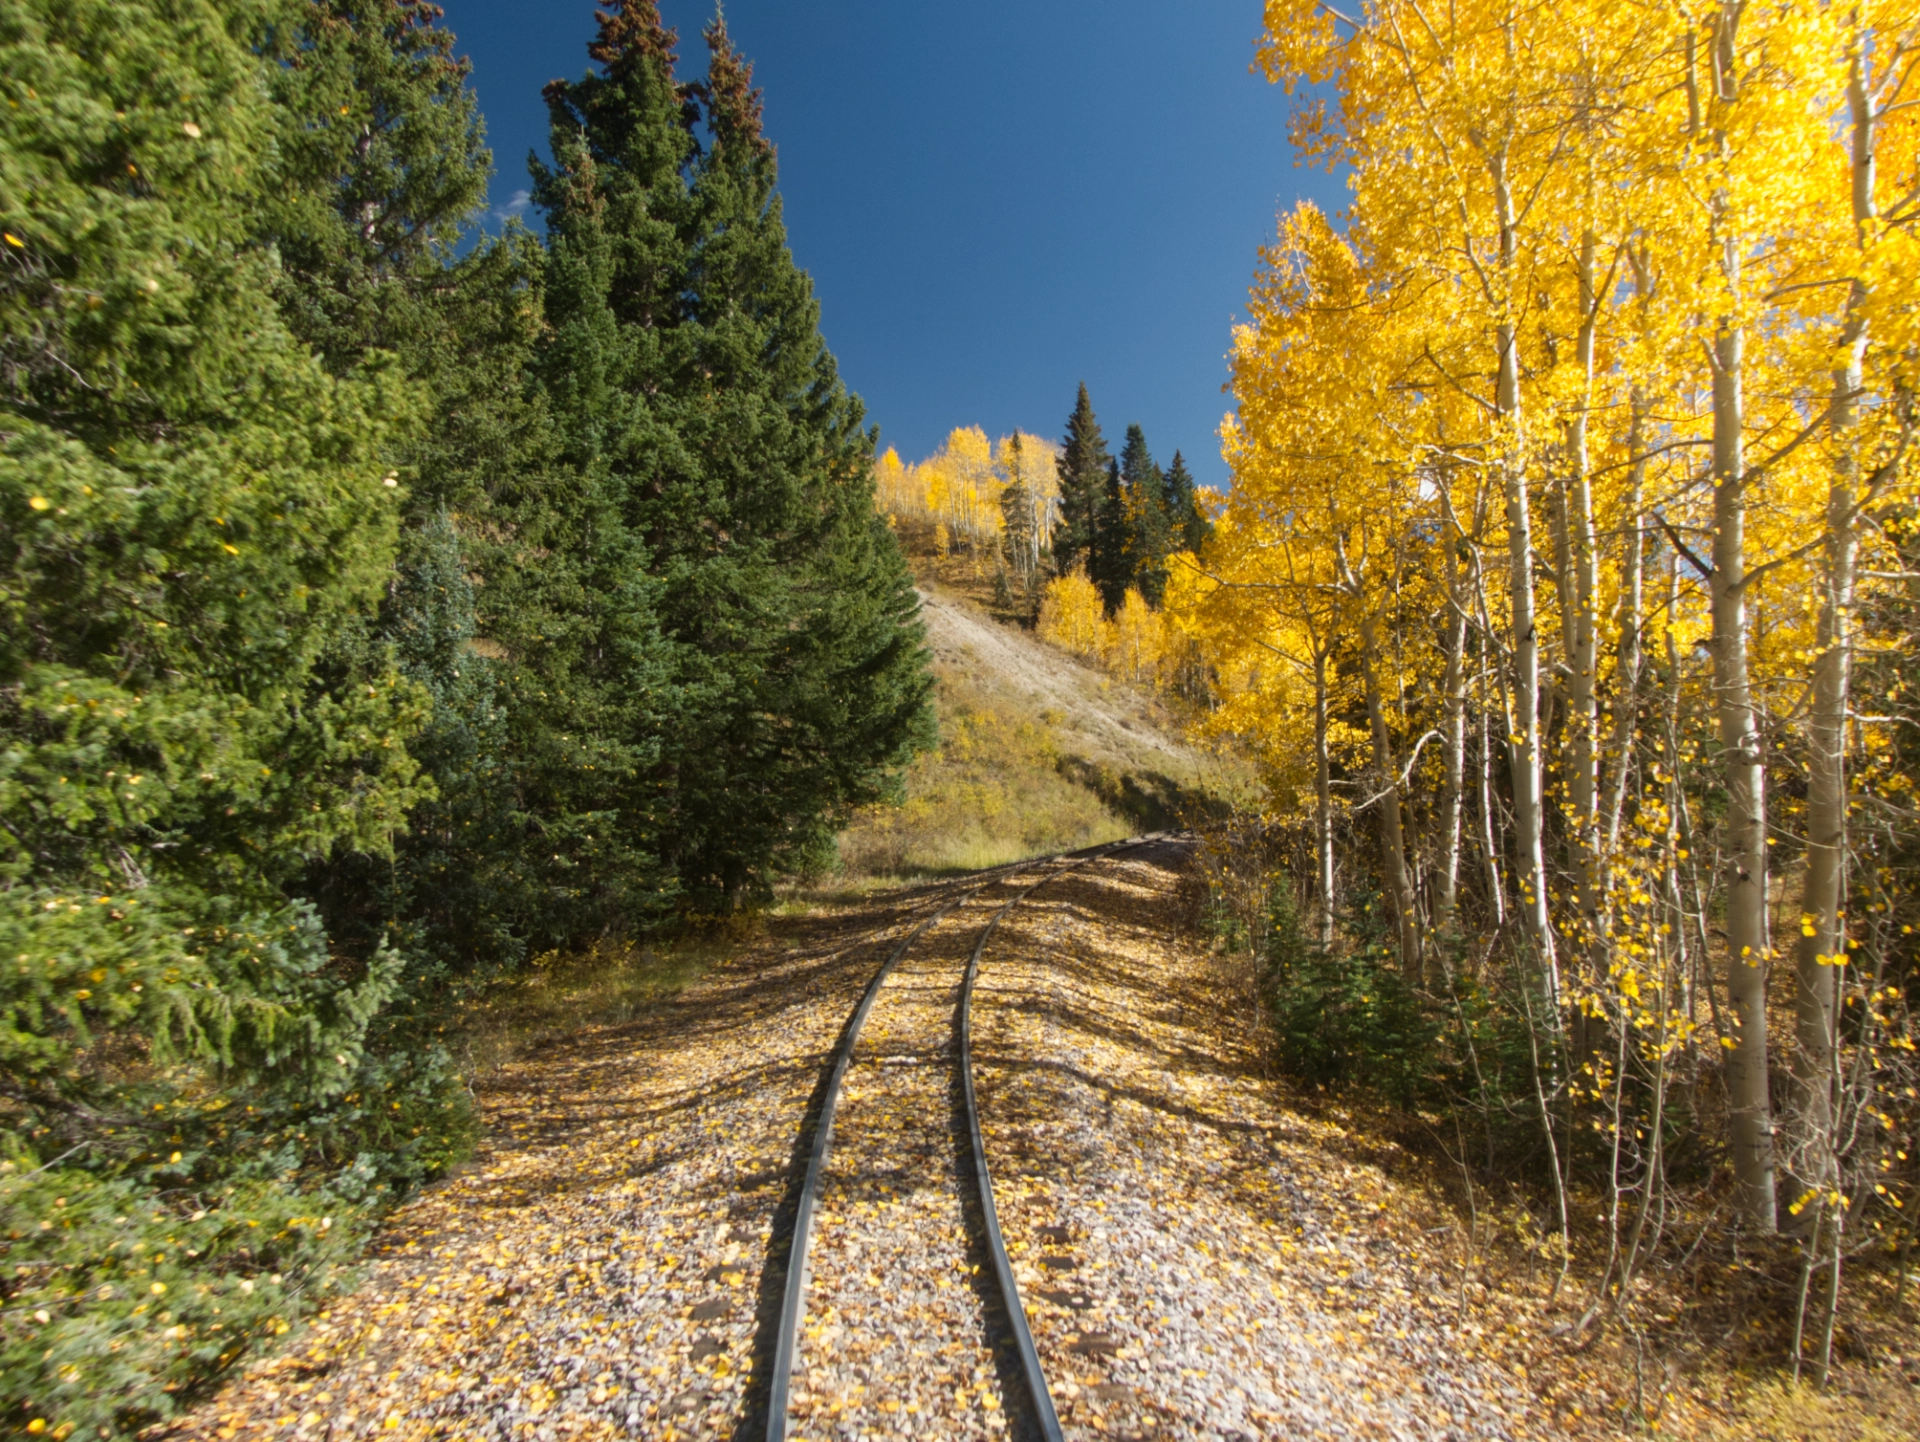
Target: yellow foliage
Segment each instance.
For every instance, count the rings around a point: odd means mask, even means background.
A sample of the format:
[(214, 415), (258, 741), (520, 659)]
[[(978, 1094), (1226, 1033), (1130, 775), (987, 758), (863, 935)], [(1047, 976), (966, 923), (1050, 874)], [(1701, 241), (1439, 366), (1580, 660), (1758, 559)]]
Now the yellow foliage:
[(1160, 662), (1167, 650), (1161, 615), (1150, 608), (1137, 589), (1129, 588), (1111, 623), (1105, 657), (1109, 669), (1120, 678), (1137, 683), (1149, 683), (1158, 680)]
[[(1648, 655), (1701, 665), (1711, 635), (1713, 343), (1730, 316), (1745, 328), (1746, 612), (1757, 691), (1791, 714), (1813, 656), (1822, 534), (1837, 455), (1822, 417), (1852, 284), (1872, 334), (1850, 449), (1869, 460), (1899, 452), (1900, 394), (1920, 353), (1920, 242), (1908, 211), (1855, 226), (1846, 127), (1850, 82), (1885, 109), (1872, 138), (1887, 204), (1920, 181), (1920, 118), (1900, 103), (1904, 58), (1858, 68), (1858, 56), (1904, 57), (1920, 30), (1920, 7), (1779, 6), (1738, 19), (1739, 90), (1715, 96), (1714, 12), (1584, 1), (1532, 10), (1469, 4), (1435, 12), (1398, 0), (1367, 0), (1344, 18), (1313, 0), (1267, 0), (1260, 61), (1268, 78), (1300, 93), (1292, 134), (1302, 154), (1348, 167), (1355, 199), (1343, 232), (1309, 204), (1282, 220), (1233, 347), (1234, 412), (1221, 433), (1235, 479), (1203, 574), (1176, 566), (1167, 611), (1217, 670), (1223, 705), (1212, 721), (1273, 748), (1276, 771), (1298, 774), (1309, 758), (1315, 658), (1372, 626), (1390, 736), (1409, 737), (1432, 724), (1448, 607), (1468, 608), (1470, 630), (1504, 653), (1513, 646), (1512, 609), (1538, 569), (1541, 666), (1599, 665), (1619, 650), (1629, 537), (1646, 564), (1640, 625)], [(1565, 525), (1571, 445), (1585, 452), (1595, 547), (1592, 592), (1579, 592), (1580, 533)], [(1528, 576), (1512, 565), (1507, 466), (1532, 511)], [(1499, 708), (1503, 663), (1470, 676), (1477, 706)], [(1338, 96), (1323, 106), (1302, 87), (1325, 84)], [(1510, 346), (1512, 384), (1503, 390), (1502, 348)]]
[(890, 448), (876, 463), (876, 496), (888, 516), (931, 522), (939, 529), (941, 554), (957, 544), (964, 544), (975, 554), (998, 546), (1005, 529), (1001, 496), (1016, 480), (1027, 488), (1034, 510), (1033, 520), (1042, 549), (1049, 541), (1059, 502), (1053, 442), (1024, 432), (1017, 448), (1008, 436), (992, 442), (982, 428), (974, 426), (953, 429), (943, 449), (923, 462), (909, 466)]
[(1037, 627), (1040, 638), (1075, 654), (1092, 659), (1103, 658), (1110, 646), (1111, 627), (1105, 616), (1103, 604), (1097, 588), (1083, 573), (1076, 571), (1049, 581), (1043, 595)]

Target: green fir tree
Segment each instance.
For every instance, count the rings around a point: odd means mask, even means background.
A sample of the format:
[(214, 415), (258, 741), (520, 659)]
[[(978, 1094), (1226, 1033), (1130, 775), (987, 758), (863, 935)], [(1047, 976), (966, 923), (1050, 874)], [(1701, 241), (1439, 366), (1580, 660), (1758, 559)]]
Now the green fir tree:
[(1110, 457), (1084, 382), (1081, 383), (1056, 462), (1060, 495), (1060, 520), (1053, 533), (1052, 550), (1056, 570), (1064, 575), (1081, 566), (1092, 566), (1101, 509), (1104, 503)]
[(257, 47), (269, 58), (280, 185), (266, 196), (259, 222), (281, 257), (278, 292), (289, 326), (339, 373), (353, 369), (374, 347), (416, 362), (430, 358), (429, 333), (439, 327), (452, 250), (484, 198), (492, 164), (465, 60), (456, 56), (440, 7), (422, 0), (285, 0), (267, 10)]
[(343, 848), (310, 869), (302, 888), (320, 903), (335, 945), (364, 956), (387, 940), (405, 957), (409, 996), (429, 1001), (442, 981), (515, 963), (534, 940), (550, 940), (556, 916), (531, 857), (554, 854), (533, 844), (543, 818), (530, 810), (545, 742), (537, 706), (512, 704), (491, 643), (480, 635), (475, 574), (494, 582), (487, 601), (512, 613), (522, 607), (529, 539), (540, 530), (539, 497), (552, 470), (553, 434), (527, 372), (535, 346), (543, 248), (522, 230), (468, 245), (490, 165), (477, 108), (439, 7), (416, 0), (305, 0), (260, 34), (271, 68), (285, 183), (260, 222), (283, 261), (277, 289), (286, 321), (340, 373), (397, 361), (427, 396), (416, 424), (389, 449), (404, 494), (400, 556), (377, 618), (345, 635), (322, 663), (344, 678), (360, 678), (395, 663), (432, 698), (433, 711), (414, 749), (438, 795), (415, 810), (389, 858)]
[[(280, 275), (258, 219), (287, 188), (252, 12), (199, 0), (21, 0), (0, 14), (0, 230), (0, 509), (9, 543), (0, 555), (0, 939), (18, 963), (0, 982), (0, 1229), (8, 1238), (0, 1299), (8, 1314), (48, 1313), (27, 1351), (7, 1342), (0, 1409), (12, 1426), (43, 1415), (94, 1436), (153, 1423), (329, 1286), (359, 1196), (430, 1169), (458, 1126), (434, 1079), (368, 1058), (367, 1031), (398, 983), (392, 953), (340, 957), (297, 885), (305, 867), (341, 849), (381, 855), (428, 791), (408, 750), (429, 709), (422, 688), (386, 665), (341, 684), (324, 659), (374, 614), (395, 560), (402, 492), (387, 460), (421, 403), (389, 361), (333, 376), (277, 318)], [(126, 1248), (151, 1230), (187, 1274), (170, 1301), (148, 1308), (150, 1266)], [(434, 1117), (405, 1140), (368, 1125), (419, 1087)], [(339, 1207), (340, 1238), (290, 1227), (290, 1217)], [(58, 1196), (78, 1208), (51, 1232), (32, 1218)]]
[(1092, 518), (1092, 532), (1087, 565), (1088, 575), (1100, 593), (1106, 610), (1110, 616), (1122, 606), (1127, 589), (1133, 584), (1132, 559), (1135, 549), (1132, 532), (1132, 522), (1119, 460), (1108, 459), (1104, 480)]
[(812, 867), (851, 808), (884, 794), (892, 776), (927, 735), (927, 676), (909, 575), (872, 498), (873, 436), (818, 335), (818, 303), (788, 250), (758, 93), (718, 19), (707, 31), (710, 66), (704, 82), (682, 88), (673, 81), (672, 39), (651, 4), (627, 3), (603, 19), (598, 75), (549, 91), (557, 115), (577, 122), (586, 191), (541, 190), (559, 234), (595, 235), (606, 249), (590, 284), (604, 298), (592, 351), (619, 358), (617, 372), (571, 362), (568, 377), (599, 376), (600, 395), (573, 403), (586, 414), (621, 417), (619, 446), (606, 448), (602, 486), (643, 555), (659, 632), (667, 646), (676, 724), (659, 732), (660, 856), (697, 907), (723, 910), (763, 893), (776, 870)]
[(1167, 558), (1175, 544), (1173, 520), (1168, 511), (1166, 482), (1158, 465), (1153, 461), (1140, 425), (1129, 425), (1119, 464), (1127, 526), (1125, 566), (1130, 586), (1137, 588), (1150, 606), (1159, 607), (1164, 597), (1167, 580)]
[(1171, 523), (1173, 547), (1199, 554), (1212, 530), (1212, 525), (1200, 503), (1196, 484), (1180, 452), (1176, 451), (1164, 477), (1166, 504)]

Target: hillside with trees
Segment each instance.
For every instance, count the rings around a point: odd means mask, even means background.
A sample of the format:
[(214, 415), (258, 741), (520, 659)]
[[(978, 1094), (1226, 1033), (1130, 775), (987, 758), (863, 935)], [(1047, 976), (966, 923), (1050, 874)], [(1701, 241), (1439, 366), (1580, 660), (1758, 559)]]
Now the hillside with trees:
[[(877, 499), (914, 571), (932, 643), (940, 742), (911, 765), (900, 798), (864, 810), (841, 840), (839, 860), (847, 880), (994, 865), (1222, 814), (1250, 776), (1235, 744), (1185, 734), (1212, 699), (1195, 647), (1142, 591), (1163, 584), (1174, 555), (1205, 538), (1207, 506), (1179, 454), (1165, 473), (1153, 462), (1139, 425), (1128, 429), (1128, 468), (1110, 457), (1084, 384), (1059, 441), (1019, 431), (992, 440), (980, 426), (956, 427), (934, 455), (910, 464), (889, 448), (876, 461)], [(1096, 562), (1117, 586), (1112, 614), (1087, 571)]]
[(1041, 639), (1104, 667), (1125, 682), (1157, 688), (1191, 708), (1211, 705), (1212, 692), (1191, 642), (1163, 611), (1169, 572), (1197, 553), (1211, 530), (1210, 512), (1219, 502), (1201, 493), (1178, 450), (1165, 471), (1153, 460), (1142, 427), (1129, 424), (1121, 457), (1112, 457), (1083, 383), (1058, 444), (1018, 431), (991, 443), (979, 426), (955, 429), (939, 453), (909, 465), (891, 448), (877, 462), (878, 499), (922, 579), (972, 593), (1007, 623), (1036, 628)]

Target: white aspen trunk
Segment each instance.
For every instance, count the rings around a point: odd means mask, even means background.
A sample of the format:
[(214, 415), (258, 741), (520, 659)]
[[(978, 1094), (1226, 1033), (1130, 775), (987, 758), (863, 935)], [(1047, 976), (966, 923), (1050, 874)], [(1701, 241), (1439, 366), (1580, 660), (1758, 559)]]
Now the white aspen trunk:
[(1598, 578), (1589, 449), (1589, 425), (1597, 318), (1597, 237), (1590, 228), (1583, 234), (1578, 279), (1582, 313), (1576, 350), (1584, 388), (1568, 434), (1569, 485), (1566, 518), (1572, 611), (1564, 620), (1569, 678), (1567, 686), (1568, 794), (1574, 840), (1577, 901), (1591, 976), (1605, 976), (1607, 939), (1602, 922), (1606, 884), (1606, 862), (1601, 843), (1597, 741), (1598, 722), (1596, 700)]
[(1334, 870), (1334, 847), (1329, 738), (1328, 655), (1316, 637), (1314, 654), (1315, 716), (1316, 808), (1315, 812), (1316, 856), (1320, 905), (1319, 940), (1323, 950), (1332, 950), (1337, 912)]
[[(1617, 852), (1628, 784), (1634, 769), (1634, 747), (1640, 702), (1639, 690), (1643, 656), (1644, 594), (1644, 503), (1647, 467), (1646, 426), (1648, 406), (1644, 390), (1637, 385), (1632, 389), (1628, 440), (1630, 465), (1620, 592), (1617, 615), (1618, 649), (1616, 658), (1611, 757), (1605, 759), (1606, 785), (1605, 852), (1609, 857)], [(1611, 925), (1603, 908), (1602, 926)]]
[(1449, 613), (1445, 644), (1444, 703), (1444, 779), (1440, 823), (1440, 860), (1434, 919), (1436, 931), (1444, 935), (1453, 931), (1456, 921), (1460, 866), (1466, 735), (1466, 707), (1464, 655), (1466, 630), (1465, 599), (1461, 593), (1461, 576), (1450, 543), (1446, 558)]
[(1383, 866), (1389, 890), (1388, 902), (1393, 907), (1403, 973), (1416, 986), (1422, 981), (1421, 951), (1415, 914), (1413, 889), (1406, 854), (1397, 763), (1386, 719), (1384, 700), (1378, 677), (1377, 623), (1370, 611), (1363, 611), (1361, 623), (1362, 667), (1375, 763), (1381, 792), (1374, 804), (1379, 808)]
[[(1603, 758), (1607, 810), (1605, 828), (1607, 855), (1617, 854), (1628, 786), (1635, 769), (1635, 738), (1640, 719), (1640, 683), (1644, 657), (1645, 575), (1645, 494), (1649, 459), (1647, 428), (1651, 406), (1645, 388), (1637, 382), (1631, 387), (1628, 437), (1629, 481), (1624, 521), (1625, 540), (1617, 618), (1618, 629), (1611, 761)], [(1629, 250), (1643, 327), (1648, 322), (1644, 309), (1651, 300), (1654, 282), (1645, 256)]]
[[(1789, 1150), (1796, 1194), (1834, 1185), (1834, 1074), (1838, 983), (1846, 952), (1842, 913), (1847, 845), (1847, 812), (1845, 752), (1852, 652), (1850, 617), (1855, 580), (1858, 465), (1850, 446), (1868, 339), (1865, 284), (1857, 278), (1850, 289), (1839, 364), (1833, 371), (1830, 426), (1837, 449), (1827, 504), (1826, 564), (1813, 680), (1809, 743), (1807, 867), (1802, 901), (1803, 923), (1796, 959), (1794, 1082)], [(1857, 237), (1874, 218), (1875, 127), (1864, 57), (1856, 40), (1848, 84), (1852, 161), (1852, 205)], [(1821, 1207), (1802, 1210), (1796, 1230), (1808, 1230)]]
[(1480, 685), (1482, 700), (1478, 715), (1479, 726), (1477, 779), (1480, 820), (1480, 842), (1488, 892), (1489, 905), (1496, 929), (1504, 927), (1507, 919), (1505, 891), (1493, 811), (1494, 796), (1491, 778), (1492, 754), (1489, 720), (1491, 708), (1487, 698), (1488, 682), (1483, 661)]
[[(1500, 468), (1507, 523), (1510, 613), (1513, 643), (1513, 731), (1508, 740), (1514, 807), (1522, 916), (1546, 980), (1550, 999), (1557, 1005), (1560, 991), (1545, 872), (1539, 650), (1533, 570), (1534, 549), (1527, 482), (1517, 326), (1513, 315), (1514, 297), (1509, 293), (1499, 297), (1502, 309), (1497, 329), (1497, 409), (1502, 428)], [(1494, 157), (1491, 166), (1500, 232), (1500, 261), (1506, 285), (1515, 284), (1517, 236), (1514, 203), (1503, 157)]]
[[(1720, 318), (1712, 346), (1714, 520), (1711, 595), (1715, 703), (1727, 794), (1722, 850), (1725, 865), (1729, 1003), (1733, 1033), (1726, 1071), (1731, 1111), (1730, 1148), (1743, 1212), (1751, 1226), (1770, 1233), (1776, 1227), (1775, 1160), (1768, 1069), (1767, 982), (1769, 967), (1766, 783), (1758, 720), (1752, 697), (1746, 598), (1744, 423), (1744, 325), (1737, 313), (1743, 242), (1733, 231), (1725, 191), (1715, 195), (1712, 208), (1728, 309)], [(1732, 0), (1722, 6), (1716, 25), (1716, 77), (1721, 106), (1738, 104), (1736, 35), (1743, 4)], [(1725, 164), (1727, 143), (1722, 132), (1719, 149)]]

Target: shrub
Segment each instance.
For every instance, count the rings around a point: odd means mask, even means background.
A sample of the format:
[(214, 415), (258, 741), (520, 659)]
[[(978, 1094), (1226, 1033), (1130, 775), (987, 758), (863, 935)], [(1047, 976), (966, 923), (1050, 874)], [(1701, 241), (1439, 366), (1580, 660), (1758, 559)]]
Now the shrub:
[(1411, 1107), (1432, 1085), (1438, 1028), (1399, 972), (1377, 900), (1371, 898), (1345, 920), (1350, 947), (1333, 954), (1310, 942), (1301, 928), (1292, 882), (1284, 876), (1272, 889), (1269, 902), (1268, 937), (1261, 987), (1272, 1021), (1280, 1070), (1302, 1084), (1331, 1089), (1355, 1084), (1378, 1092), (1404, 1107)]
[[(285, 1333), (301, 1312), (340, 1287), (361, 1236), (360, 1211), (324, 1191), (305, 1193), (274, 1180), (239, 1182), (205, 1193), (179, 1174), (173, 1187), (105, 1177), (56, 1162), (44, 1165), (22, 1149), (0, 1164), (0, 1425), (20, 1432), (38, 1423), (55, 1438), (120, 1435), (166, 1419), (235, 1365), (260, 1341)], [(165, 1165), (155, 1169), (157, 1181), (169, 1180)]]

